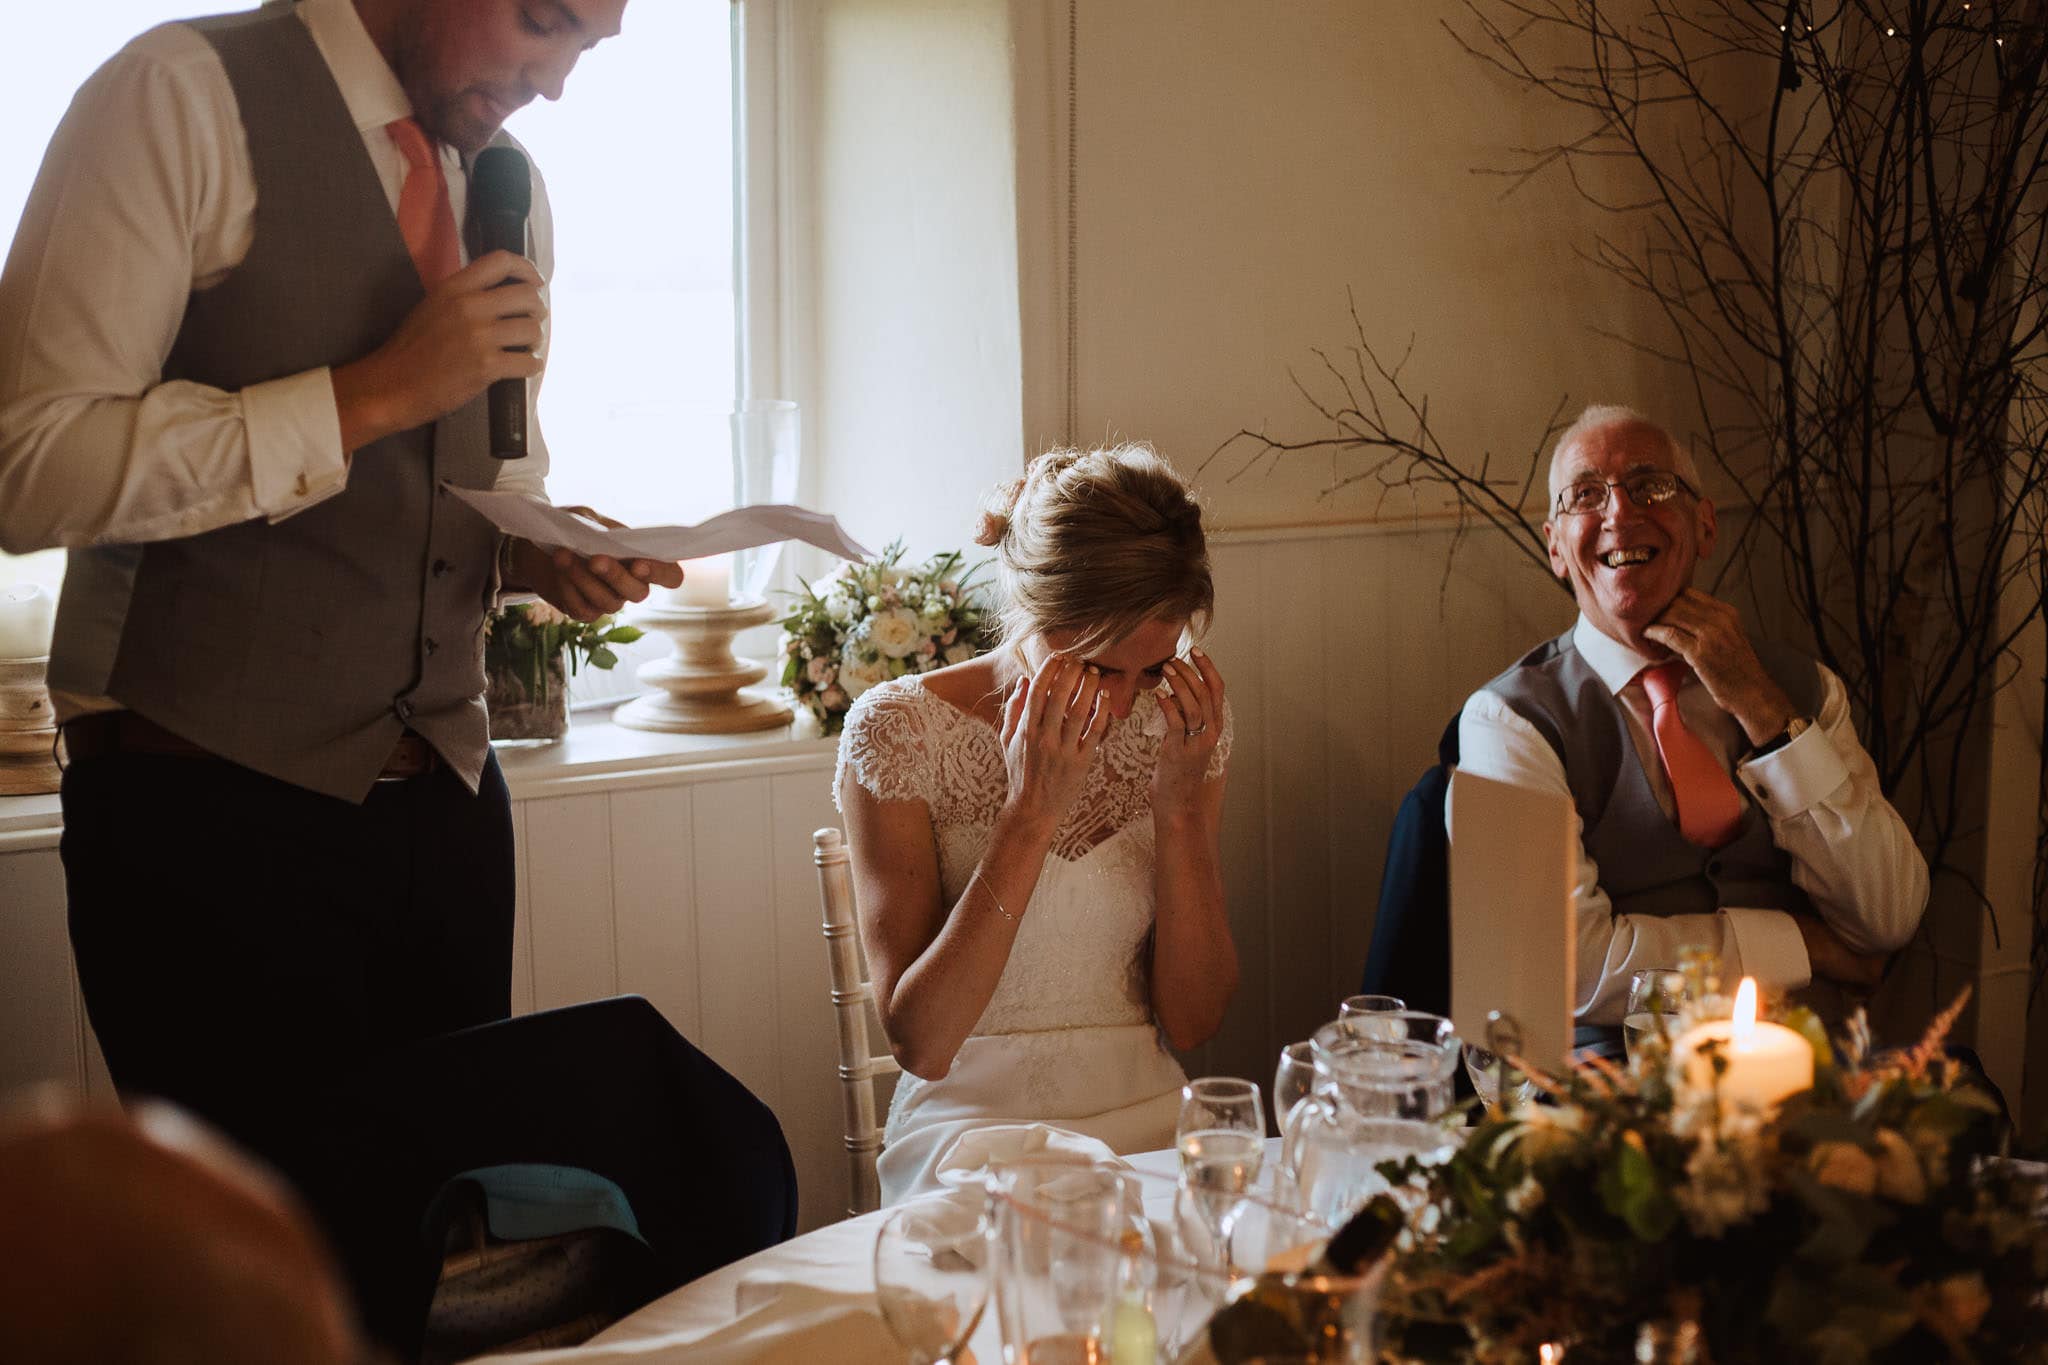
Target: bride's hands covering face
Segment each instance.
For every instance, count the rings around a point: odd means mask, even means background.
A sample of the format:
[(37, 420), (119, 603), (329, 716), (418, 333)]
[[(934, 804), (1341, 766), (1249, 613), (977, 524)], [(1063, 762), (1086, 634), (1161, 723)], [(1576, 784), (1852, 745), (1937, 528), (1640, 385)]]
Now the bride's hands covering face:
[(1052, 655), (1029, 679), (1014, 689), (1004, 709), (1001, 735), (1012, 803), (1057, 822), (1062, 820), (1084, 785), (1091, 758), (1113, 717), (1098, 674), (1079, 660), (1065, 655)]
[(1167, 689), (1158, 696), (1166, 727), (1152, 784), (1152, 801), (1155, 812), (1194, 806), (1204, 785), (1211, 757), (1221, 737), (1224, 713), (1224, 685), (1218, 665), (1197, 647), (1187, 657), (1169, 660), (1162, 670)]

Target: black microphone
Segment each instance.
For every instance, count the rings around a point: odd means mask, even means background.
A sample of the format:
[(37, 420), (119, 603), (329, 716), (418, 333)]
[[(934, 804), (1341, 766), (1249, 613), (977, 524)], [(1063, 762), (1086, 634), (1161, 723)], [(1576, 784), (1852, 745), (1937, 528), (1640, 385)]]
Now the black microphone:
[[(476, 218), (480, 253), (504, 249), (524, 256), (527, 252), (527, 221), (531, 206), (531, 181), (528, 163), (521, 151), (507, 146), (490, 146), (477, 155), (471, 177), (471, 194)], [(515, 459), (527, 456), (527, 382), (517, 378), (494, 381), (489, 387), (487, 399), (491, 454), (498, 459)]]

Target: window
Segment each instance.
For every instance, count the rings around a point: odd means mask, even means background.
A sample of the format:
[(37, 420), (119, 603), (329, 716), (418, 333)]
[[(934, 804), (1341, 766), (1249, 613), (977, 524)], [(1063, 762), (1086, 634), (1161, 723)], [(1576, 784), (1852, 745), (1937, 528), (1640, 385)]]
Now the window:
[[(736, 393), (734, 6), (709, 0), (645, 0), (627, 9), (623, 36), (599, 45), (580, 60), (559, 103), (536, 99), (507, 125), (530, 150), (548, 188), (557, 241), (549, 361), (538, 409), (552, 458), (550, 493), (559, 504), (586, 504), (633, 523), (695, 521), (730, 506), (733, 486), (728, 418)], [(37, 52), (10, 82), (3, 101), (11, 136), (0, 140), (0, 220), (10, 238), (51, 133), (78, 85), (127, 40), (157, 23), (203, 8), (167, 0), (95, 0), (91, 5), (28, 9), (25, 49)], [(0, 586), (23, 579), (54, 586), (62, 574), (60, 552), (0, 560)], [(633, 659), (612, 674), (579, 679), (579, 696), (632, 691)], [(668, 645), (657, 636), (637, 654), (662, 653)], [(250, 7), (223, 0), (216, 9)]]
[(582, 57), (559, 103), (538, 100), (511, 118), (507, 128), (529, 148), (547, 186), (556, 224), (556, 270), (551, 282), (552, 334), (538, 417), (553, 460), (549, 491), (558, 504), (585, 504), (632, 523), (694, 522), (730, 506), (732, 489), (728, 416), (735, 397), (732, 71), (730, 6), (698, 0), (656, 0), (627, 7), (624, 33)]

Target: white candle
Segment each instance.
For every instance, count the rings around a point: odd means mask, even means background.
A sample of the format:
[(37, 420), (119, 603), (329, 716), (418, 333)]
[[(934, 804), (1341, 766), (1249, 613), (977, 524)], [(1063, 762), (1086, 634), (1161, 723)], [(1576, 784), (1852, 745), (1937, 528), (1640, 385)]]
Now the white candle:
[(1718, 1080), (1722, 1102), (1769, 1112), (1790, 1096), (1813, 1087), (1814, 1053), (1805, 1038), (1789, 1028), (1757, 1019), (1757, 988), (1753, 978), (1745, 977), (1739, 987), (1732, 1019), (1708, 1021), (1685, 1033), (1674, 1048), (1687, 1087), (1706, 1091), (1716, 1085), (1712, 1055), (1701, 1051), (1706, 1044), (1718, 1043), (1725, 1068)]
[(22, 659), (46, 657), (50, 651), (55, 605), (49, 594), (36, 584), (19, 584), (0, 590), (0, 659)]
[(683, 561), (684, 581), (675, 592), (674, 599), (679, 605), (722, 609), (730, 605), (730, 581), (732, 557), (728, 554)]

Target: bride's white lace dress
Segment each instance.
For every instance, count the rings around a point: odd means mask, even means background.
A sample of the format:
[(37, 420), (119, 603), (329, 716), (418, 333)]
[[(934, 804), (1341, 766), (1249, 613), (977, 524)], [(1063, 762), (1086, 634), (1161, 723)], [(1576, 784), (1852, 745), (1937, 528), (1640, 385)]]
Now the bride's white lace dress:
[[(1082, 793), (1057, 834), (995, 992), (946, 1076), (930, 1082), (905, 1074), (894, 1094), (878, 1168), (885, 1204), (934, 1186), (933, 1166), (960, 1133), (984, 1124), (1041, 1120), (1100, 1139), (1119, 1153), (1171, 1146), (1184, 1072), (1164, 1049), (1150, 1012), (1145, 950), (1154, 914), (1154, 833), (1148, 794), (1166, 721), (1154, 696), (1143, 692), (1126, 719), (1113, 723), (1099, 747)], [(984, 852), (1008, 787), (999, 735), (990, 725), (932, 694), (915, 675), (871, 688), (850, 711), (840, 746), (840, 771), (880, 800), (920, 800), (930, 812), (945, 903), (956, 904)], [(1221, 776), (1232, 737), (1227, 708), (1223, 733), (1211, 760), (1210, 777)], [(968, 913), (997, 913), (977, 900)]]

